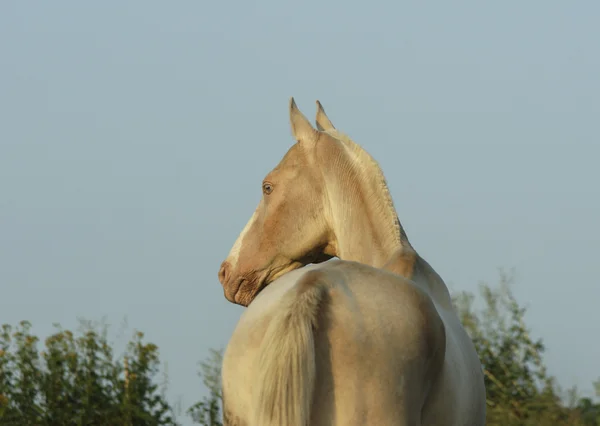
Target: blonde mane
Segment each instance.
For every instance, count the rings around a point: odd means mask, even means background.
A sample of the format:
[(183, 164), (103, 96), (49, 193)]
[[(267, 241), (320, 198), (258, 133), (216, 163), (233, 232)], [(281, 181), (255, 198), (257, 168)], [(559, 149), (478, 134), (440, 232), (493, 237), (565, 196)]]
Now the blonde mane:
[(385, 177), (377, 161), (365, 150), (357, 143), (352, 140), (349, 136), (336, 129), (323, 130), (323, 132), (344, 144), (363, 173), (364, 176), (371, 176), (376, 178), (379, 184), (378, 187), (382, 194), (375, 194), (374, 201), (389, 221), (394, 224), (394, 237), (396, 243), (410, 246), (407, 236), (399, 220), (395, 206)]

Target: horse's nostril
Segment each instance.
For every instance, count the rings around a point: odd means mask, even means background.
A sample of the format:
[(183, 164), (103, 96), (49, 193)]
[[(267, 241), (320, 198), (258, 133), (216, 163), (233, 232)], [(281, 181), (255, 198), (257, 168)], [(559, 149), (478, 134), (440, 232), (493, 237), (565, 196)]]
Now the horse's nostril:
[(225, 261), (226, 262), (223, 262), (220, 268), (218, 275), (219, 280), (222, 285), (226, 282), (229, 276), (229, 273), (230, 267), (229, 263)]

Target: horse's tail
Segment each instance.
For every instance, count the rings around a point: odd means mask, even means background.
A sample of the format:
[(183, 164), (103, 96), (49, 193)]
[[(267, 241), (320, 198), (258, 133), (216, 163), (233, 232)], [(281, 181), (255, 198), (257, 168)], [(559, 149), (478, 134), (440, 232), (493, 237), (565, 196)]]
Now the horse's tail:
[(313, 328), (317, 327), (319, 315), (319, 307), (327, 295), (329, 286), (327, 285), (322, 272), (314, 270), (303, 275), (295, 286), (288, 291), (269, 324), (259, 351), (258, 357), (254, 405), (256, 412), (253, 426), (307, 426), (309, 422), (316, 377), (315, 344)]

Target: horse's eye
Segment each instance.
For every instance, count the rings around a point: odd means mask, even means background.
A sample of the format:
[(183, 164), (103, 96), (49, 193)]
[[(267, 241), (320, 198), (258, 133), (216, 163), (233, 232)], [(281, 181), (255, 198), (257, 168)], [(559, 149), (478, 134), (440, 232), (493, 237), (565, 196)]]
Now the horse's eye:
[(271, 183), (265, 182), (264, 184), (263, 182), (262, 189), (264, 194), (269, 195), (273, 190), (273, 186)]

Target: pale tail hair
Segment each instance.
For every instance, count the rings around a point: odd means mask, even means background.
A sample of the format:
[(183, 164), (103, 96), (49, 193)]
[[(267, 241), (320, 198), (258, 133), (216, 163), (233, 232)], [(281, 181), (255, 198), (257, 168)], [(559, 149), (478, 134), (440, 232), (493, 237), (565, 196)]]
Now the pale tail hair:
[(313, 329), (317, 327), (319, 308), (327, 293), (328, 287), (320, 271), (308, 271), (295, 286), (288, 291), (270, 322), (259, 350), (253, 404), (256, 413), (252, 426), (308, 426), (310, 420), (316, 374), (315, 343)]

